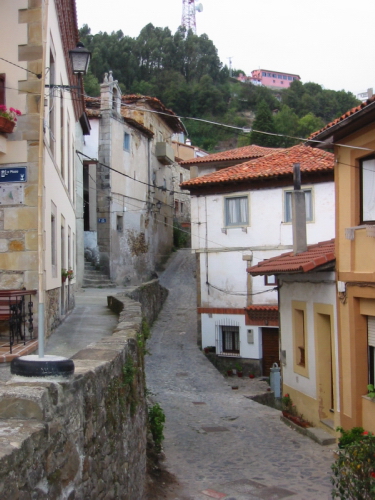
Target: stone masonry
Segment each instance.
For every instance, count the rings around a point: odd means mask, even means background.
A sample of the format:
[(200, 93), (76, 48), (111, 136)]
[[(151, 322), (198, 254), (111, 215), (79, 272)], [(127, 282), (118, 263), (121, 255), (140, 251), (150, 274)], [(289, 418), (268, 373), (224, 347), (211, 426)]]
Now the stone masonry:
[(110, 297), (109, 306), (120, 310), (119, 323), (112, 336), (103, 338), (100, 342), (90, 345), (73, 356), (76, 374), (70, 379), (13, 379), (0, 387), (0, 496), (3, 500), (60, 499), (114, 499), (143, 500), (146, 469), (146, 441), (147, 419), (143, 351), (139, 342), (142, 320), (141, 305), (127, 297), (116, 298)]

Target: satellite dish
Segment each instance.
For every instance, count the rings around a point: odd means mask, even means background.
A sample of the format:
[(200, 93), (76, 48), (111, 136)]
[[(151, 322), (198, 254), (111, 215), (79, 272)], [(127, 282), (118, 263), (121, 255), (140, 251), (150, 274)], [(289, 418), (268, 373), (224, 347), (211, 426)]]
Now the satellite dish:
[(202, 12), (203, 10), (203, 6), (201, 3), (196, 6), (196, 11), (198, 12)]

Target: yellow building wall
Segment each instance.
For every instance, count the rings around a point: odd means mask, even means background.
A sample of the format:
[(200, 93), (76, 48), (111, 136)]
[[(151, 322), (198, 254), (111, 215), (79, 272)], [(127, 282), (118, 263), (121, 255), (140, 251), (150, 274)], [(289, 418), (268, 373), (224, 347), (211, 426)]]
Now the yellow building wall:
[[(360, 160), (370, 155), (375, 149), (375, 133), (373, 124), (361, 129), (338, 142), (352, 147), (335, 146), (335, 154), (337, 161), (335, 167), (336, 209), (336, 249), (338, 280), (345, 283), (345, 292), (338, 294), (339, 367), (340, 379), (341, 425), (345, 428), (356, 426), (362, 426), (369, 430), (374, 430), (375, 414), (375, 404), (361, 397), (367, 393), (368, 376), (367, 343), (367, 314), (375, 315), (375, 238), (370, 235), (366, 228), (357, 228), (361, 223), (360, 216), (361, 198), (360, 175)], [(352, 227), (350, 240), (345, 230)]]

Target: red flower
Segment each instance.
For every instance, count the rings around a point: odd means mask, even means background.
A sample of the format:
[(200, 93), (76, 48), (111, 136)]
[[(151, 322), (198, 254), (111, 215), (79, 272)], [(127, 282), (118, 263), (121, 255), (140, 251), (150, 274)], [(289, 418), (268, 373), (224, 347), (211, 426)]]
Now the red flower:
[(371, 477), (375, 478), (375, 472), (371, 472), (370, 475)]
[(361, 434), (364, 435), (368, 435), (369, 434), (368, 431), (365, 431)]

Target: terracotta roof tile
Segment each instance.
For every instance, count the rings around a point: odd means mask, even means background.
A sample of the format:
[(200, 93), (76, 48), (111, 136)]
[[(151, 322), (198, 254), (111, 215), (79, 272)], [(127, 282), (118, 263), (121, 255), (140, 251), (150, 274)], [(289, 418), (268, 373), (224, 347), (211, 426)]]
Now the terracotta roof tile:
[(252, 304), (254, 305), (247, 306), (245, 309), (245, 310), (250, 311), (278, 311), (278, 305), (260, 305)]
[(308, 146), (302, 145), (298, 145), (291, 148), (285, 149), (269, 155), (234, 166), (219, 170), (213, 173), (209, 174), (186, 181), (181, 184), (182, 188), (187, 189), (227, 183), (234, 183), (254, 179), (265, 179), (283, 176), (291, 176), (293, 173), (293, 163), (300, 163), (301, 172), (324, 172), (333, 171), (334, 163), (334, 154)]
[(284, 273), (305, 273), (313, 270), (325, 264), (334, 263), (335, 259), (335, 240), (334, 239), (327, 241), (318, 243), (313, 245), (309, 245), (307, 251), (301, 253), (296, 255), (292, 252), (285, 253), (281, 255), (259, 262), (258, 264), (247, 269), (247, 272), (254, 276), (259, 275), (270, 275)]
[(358, 112), (362, 110), (371, 104), (375, 102), (375, 95), (374, 95), (366, 101), (351, 109), (336, 119), (329, 123), (324, 127), (318, 131), (317, 131), (313, 133), (309, 136), (308, 140), (312, 139), (315, 137), (328, 130), (339, 123), (352, 116)]
[(244, 159), (252, 159), (260, 157), (279, 151), (283, 150), (283, 148), (275, 148), (263, 147), (255, 145), (250, 145), (241, 147), (208, 155), (203, 157), (186, 160), (179, 163), (182, 165), (195, 165), (215, 162), (222, 161), (226, 161)]

